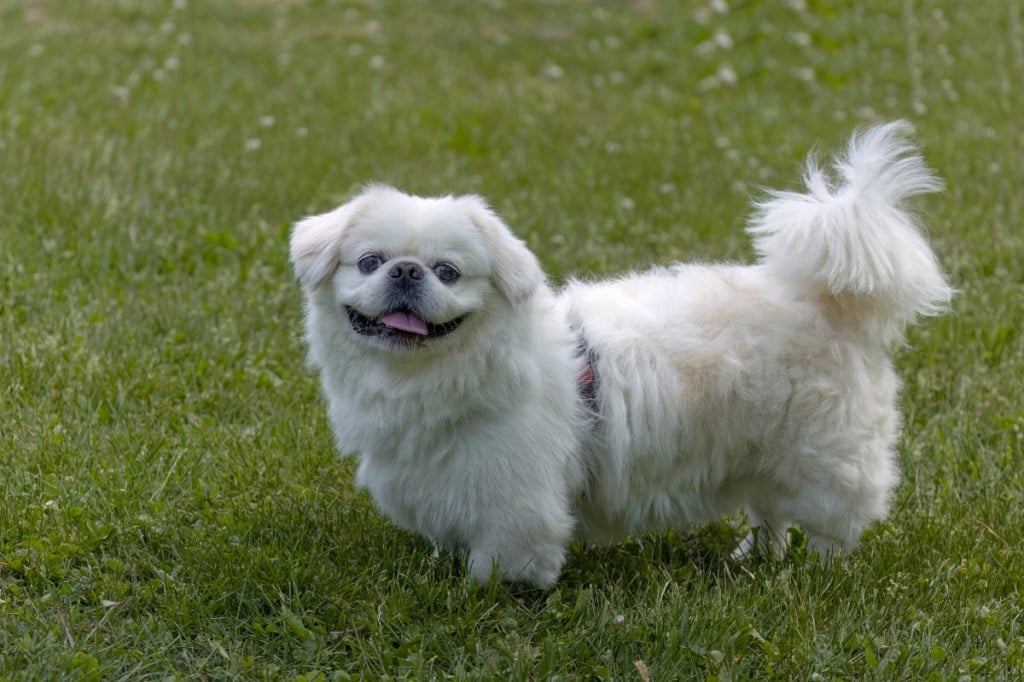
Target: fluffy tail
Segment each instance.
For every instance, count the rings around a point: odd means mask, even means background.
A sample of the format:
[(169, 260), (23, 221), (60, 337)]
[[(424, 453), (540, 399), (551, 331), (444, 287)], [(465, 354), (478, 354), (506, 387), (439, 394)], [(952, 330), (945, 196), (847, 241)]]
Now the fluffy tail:
[(912, 196), (941, 190), (942, 182), (928, 167), (917, 150), (907, 139), (912, 127), (906, 121), (895, 121), (852, 136), (845, 155), (833, 161), (835, 179), (828, 177), (811, 157), (804, 173), (805, 193), (776, 191), (758, 205), (748, 229), (763, 264), (776, 275), (804, 288), (809, 286), (824, 292), (860, 315), (862, 322), (885, 343), (901, 339), (905, 326), (919, 315), (934, 315), (946, 309), (953, 293), (919, 224), (904, 204)]

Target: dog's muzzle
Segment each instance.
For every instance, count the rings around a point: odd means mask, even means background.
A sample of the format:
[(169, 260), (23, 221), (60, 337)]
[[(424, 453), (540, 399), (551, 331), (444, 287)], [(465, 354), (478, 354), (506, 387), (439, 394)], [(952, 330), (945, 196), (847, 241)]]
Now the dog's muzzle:
[(383, 340), (399, 345), (411, 346), (420, 345), (429, 340), (443, 337), (455, 331), (467, 317), (464, 315), (442, 323), (434, 323), (424, 320), (417, 314), (409, 309), (398, 308), (375, 318), (365, 315), (350, 307), (345, 308), (352, 329), (360, 335), (377, 337)]

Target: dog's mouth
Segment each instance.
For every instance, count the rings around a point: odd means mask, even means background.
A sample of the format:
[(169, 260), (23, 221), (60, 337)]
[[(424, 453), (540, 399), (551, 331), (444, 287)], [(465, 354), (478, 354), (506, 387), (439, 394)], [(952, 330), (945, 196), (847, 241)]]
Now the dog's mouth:
[(443, 337), (456, 330), (466, 318), (466, 314), (442, 323), (434, 323), (426, 321), (411, 311), (402, 309), (395, 310), (375, 318), (364, 315), (353, 308), (345, 307), (352, 329), (360, 335), (372, 336), (405, 345), (418, 345), (428, 340)]

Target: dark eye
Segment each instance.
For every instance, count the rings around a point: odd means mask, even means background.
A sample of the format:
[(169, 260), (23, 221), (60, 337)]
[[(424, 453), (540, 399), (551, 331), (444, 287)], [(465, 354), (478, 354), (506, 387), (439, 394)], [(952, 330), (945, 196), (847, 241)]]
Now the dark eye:
[(383, 263), (383, 259), (379, 256), (375, 254), (368, 254), (361, 257), (358, 262), (358, 267), (361, 273), (365, 274), (369, 274), (376, 270)]
[(453, 283), (459, 279), (462, 274), (452, 264), (446, 263), (440, 263), (434, 266), (434, 272), (440, 281), (447, 283)]

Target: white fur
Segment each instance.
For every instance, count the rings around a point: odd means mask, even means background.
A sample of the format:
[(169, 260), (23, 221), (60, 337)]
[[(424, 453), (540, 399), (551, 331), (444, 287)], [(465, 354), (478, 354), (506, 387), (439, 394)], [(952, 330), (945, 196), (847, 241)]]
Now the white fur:
[[(574, 533), (600, 542), (635, 533), (711, 520), (744, 507), (757, 529), (736, 551), (740, 557), (755, 547), (758, 533), (780, 552), (789, 524), (800, 524), (817, 550), (854, 549), (865, 526), (885, 516), (899, 475), (893, 449), (900, 429), (896, 401), (899, 384), (886, 350), (917, 315), (941, 312), (953, 295), (926, 240), (903, 204), (907, 198), (940, 186), (905, 138), (908, 126), (898, 121), (854, 137), (844, 158), (834, 164), (841, 180), (834, 189), (813, 161), (807, 168), (808, 193), (774, 193), (760, 207), (750, 227), (760, 258), (756, 265), (679, 265), (599, 283), (572, 282), (558, 295), (550, 290), (533, 255), (477, 197), (418, 198), (377, 185), (331, 213), (300, 221), (292, 236), (292, 257), (307, 300), (307, 335), (312, 363), (320, 369), (338, 449), (360, 456), (357, 480), (395, 523), (448, 548), (465, 548), (474, 579), (485, 583), (495, 568), (502, 579), (548, 587), (557, 580)], [(370, 316), (388, 313), (386, 277), (360, 272), (355, 263), (369, 250), (431, 268), (439, 261), (454, 262), (463, 275), (455, 284), (424, 280), (423, 318), (436, 324), (466, 315), (455, 332), (405, 348), (355, 333), (344, 310), (351, 305)], [(596, 415), (592, 414), (578, 387), (589, 356), (597, 376)]]

